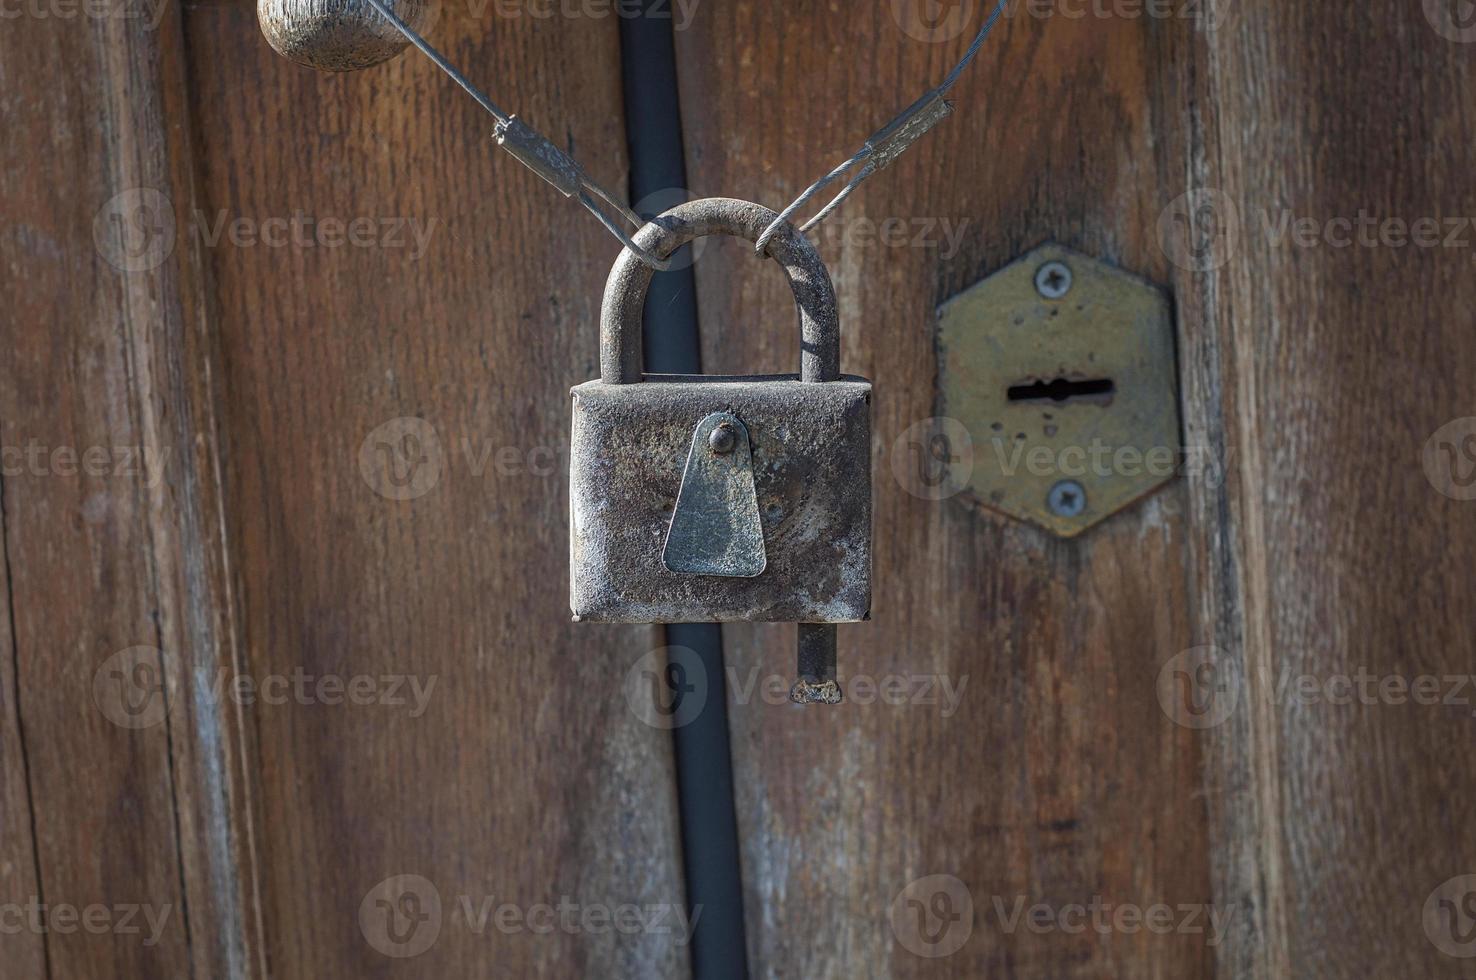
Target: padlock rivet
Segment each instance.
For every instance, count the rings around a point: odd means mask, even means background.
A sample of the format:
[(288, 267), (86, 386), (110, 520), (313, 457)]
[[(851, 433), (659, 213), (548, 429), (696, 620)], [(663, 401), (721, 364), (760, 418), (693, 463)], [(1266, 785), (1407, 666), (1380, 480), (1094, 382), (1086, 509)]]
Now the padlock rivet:
[(724, 422), (715, 427), (711, 432), (709, 438), (710, 449), (719, 454), (726, 454), (732, 452), (736, 445), (736, 436), (733, 427), (728, 423)]

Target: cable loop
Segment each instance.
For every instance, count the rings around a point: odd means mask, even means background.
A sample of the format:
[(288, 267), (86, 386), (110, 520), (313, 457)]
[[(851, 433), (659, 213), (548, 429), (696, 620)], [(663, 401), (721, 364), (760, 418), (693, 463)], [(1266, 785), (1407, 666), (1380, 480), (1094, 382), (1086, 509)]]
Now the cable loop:
[[(590, 178), (577, 161), (535, 130), (496, 105), (441, 54), (390, 9), (384, 0), (367, 0), (370, 5), (498, 121), (493, 131), (498, 145), (567, 197), (577, 197), (608, 231), (645, 264), (660, 270), (668, 270), (672, 263), (638, 247), (610, 211), (638, 229), (646, 224), (631, 208)], [(871, 137), (858, 152), (811, 185), (772, 222), (757, 239), (754, 250), (762, 257), (776, 233), (821, 191), (861, 164), (861, 169), (822, 209), (799, 228), (800, 233), (808, 232), (835, 211), (865, 180), (888, 166), (953, 111), (945, 96), (972, 62), (1003, 13), (1007, 0), (1000, 0), (961, 60), (938, 87), (929, 91)]]
[(512, 114), (507, 113), (494, 103), (437, 50), (392, 11), (383, 0), (367, 0), (372, 7), (497, 120), (493, 135), (499, 146), (567, 197), (576, 197), (622, 245), (633, 252), (644, 263), (662, 271), (671, 268), (671, 262), (640, 248), (611, 215), (601, 207), (596, 198), (637, 229), (646, 224), (631, 208), (593, 180), (571, 156)]
[(944, 98), (976, 56), (1003, 13), (1007, 0), (1000, 0), (962, 58), (939, 87), (929, 91), (872, 136), (857, 153), (809, 186), (761, 235), (755, 245), (756, 254), (763, 255), (769, 242), (782, 226), (822, 190), (865, 160), (865, 165), (830, 202), (799, 228), (803, 234), (823, 221), (849, 197), (863, 181), (891, 164), (914, 143), (950, 114), (953, 105)]

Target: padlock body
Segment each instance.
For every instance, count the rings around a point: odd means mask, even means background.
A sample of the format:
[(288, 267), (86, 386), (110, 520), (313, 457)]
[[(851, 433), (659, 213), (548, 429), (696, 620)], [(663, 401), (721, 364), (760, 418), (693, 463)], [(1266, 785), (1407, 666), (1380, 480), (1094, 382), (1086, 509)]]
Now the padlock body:
[[(850, 375), (832, 383), (805, 383), (793, 375), (748, 377), (647, 375), (641, 384), (608, 385), (596, 380), (574, 388), (571, 450), (571, 610), (578, 620), (632, 623), (756, 621), (822, 623), (858, 622), (869, 618), (871, 594), (871, 507), (870, 382)], [(663, 550), (696, 426), (715, 411), (733, 413), (747, 429), (767, 566), (757, 576), (746, 578), (675, 573), (664, 567)]]

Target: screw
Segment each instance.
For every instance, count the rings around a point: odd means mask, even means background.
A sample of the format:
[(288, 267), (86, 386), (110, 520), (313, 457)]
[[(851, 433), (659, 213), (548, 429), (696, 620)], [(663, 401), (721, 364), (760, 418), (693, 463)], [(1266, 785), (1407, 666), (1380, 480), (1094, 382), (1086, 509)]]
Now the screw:
[(1047, 495), (1047, 504), (1052, 513), (1061, 517), (1076, 517), (1082, 514), (1086, 508), (1086, 493), (1081, 484), (1073, 480), (1063, 480), (1052, 486)]
[(1073, 277), (1070, 269), (1065, 263), (1058, 261), (1051, 261), (1044, 264), (1037, 270), (1034, 282), (1039, 295), (1049, 300), (1060, 300), (1072, 289)]
[(732, 425), (727, 422), (722, 422), (712, 430), (709, 437), (709, 446), (717, 454), (727, 454), (732, 452), (736, 446), (736, 434)]

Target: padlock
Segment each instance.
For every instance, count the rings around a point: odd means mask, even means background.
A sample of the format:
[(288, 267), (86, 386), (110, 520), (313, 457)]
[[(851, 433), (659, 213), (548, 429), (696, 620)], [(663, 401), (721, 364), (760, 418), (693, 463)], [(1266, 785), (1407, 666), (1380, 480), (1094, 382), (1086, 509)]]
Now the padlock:
[[(834, 700), (834, 630), (814, 626), (868, 620), (871, 601), (871, 512), (870, 381), (839, 374), (839, 323), (833, 283), (814, 245), (787, 224), (765, 249), (784, 269), (798, 306), (802, 338), (800, 374), (739, 377), (642, 374), (641, 320), (653, 270), (628, 248), (619, 255), (606, 284), (601, 313), (600, 379), (574, 387), (571, 456), (571, 607), (575, 620), (630, 623), (758, 621), (800, 623), (801, 676), (795, 700)], [(683, 204), (653, 219), (634, 237), (637, 245), (663, 259), (696, 238), (722, 233), (755, 242), (777, 215), (760, 205), (729, 199), (705, 199)]]

